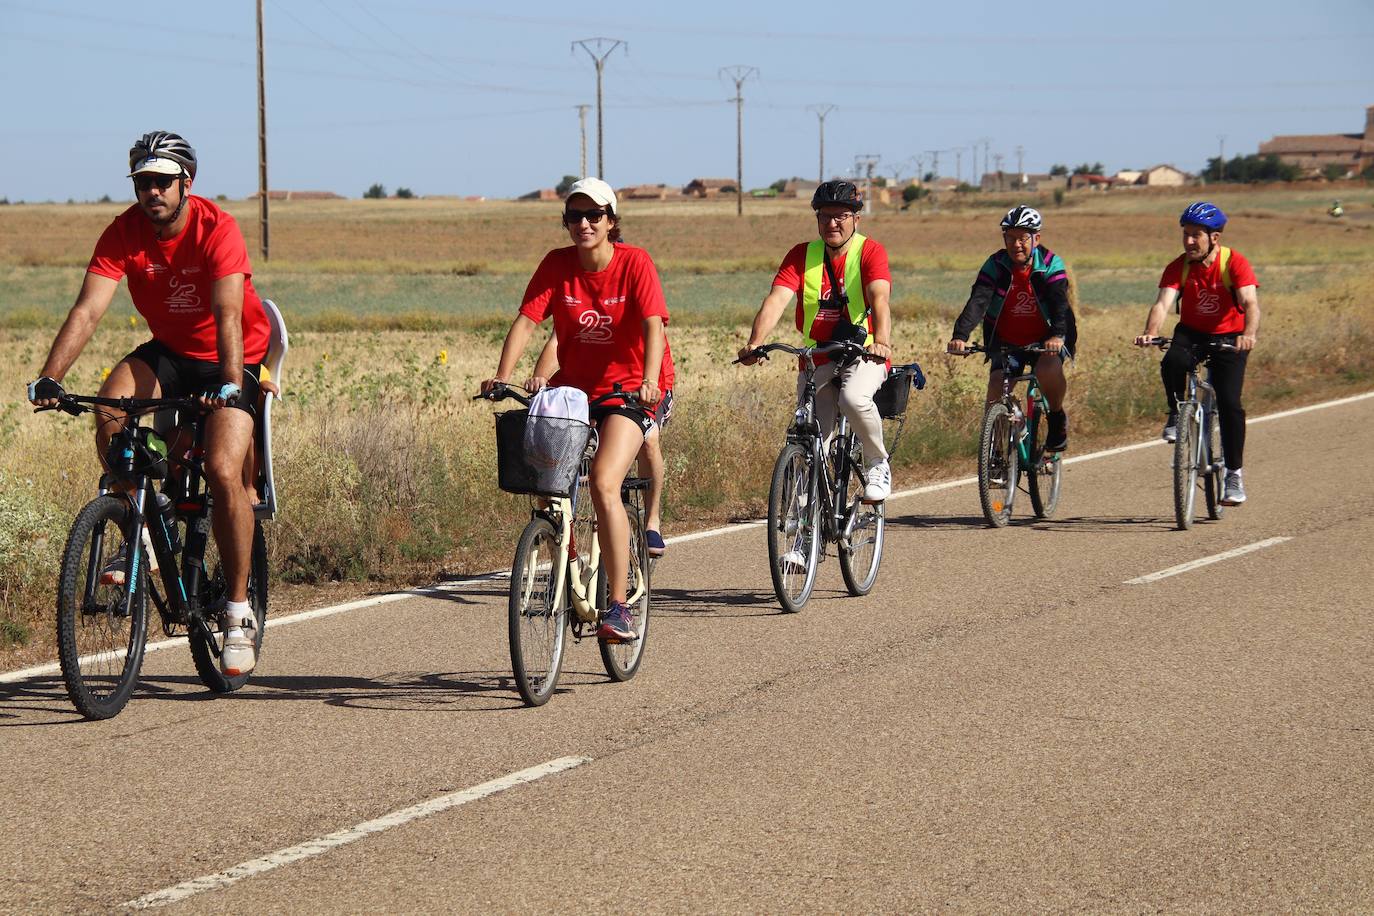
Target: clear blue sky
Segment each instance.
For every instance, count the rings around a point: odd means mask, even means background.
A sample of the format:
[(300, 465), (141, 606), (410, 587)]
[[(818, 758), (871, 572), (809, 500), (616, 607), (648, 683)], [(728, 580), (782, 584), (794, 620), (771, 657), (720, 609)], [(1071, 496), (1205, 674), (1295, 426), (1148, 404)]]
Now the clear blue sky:
[[(373, 181), (426, 194), (517, 195), (579, 170), (577, 104), (594, 102), (594, 70), (586, 54), (569, 50), (573, 40), (606, 35), (629, 43), (606, 62), (605, 78), (606, 177), (617, 185), (735, 174), (734, 87), (717, 76), (721, 67), (745, 63), (760, 71), (745, 86), (745, 182), (749, 187), (817, 170), (817, 119), (807, 105), (836, 104), (826, 123), (827, 173), (843, 173), (860, 153), (880, 155), (880, 174), (926, 150), (965, 147), (984, 138), (1012, 171), (1021, 145), (1026, 171), (1045, 171), (1052, 163), (1103, 162), (1110, 170), (1169, 162), (1196, 172), (1224, 141), (1228, 158), (1277, 133), (1359, 132), (1374, 97), (1374, 4), (1369, 0), (1107, 3), (1056, 2), (911, 4), (881, 0), (839, 8), (795, 2), (738, 2), (555, 4), (534, 0), (511, 5), (418, 0), (265, 0), (271, 187), (330, 190), (356, 198)], [(0, 0), (0, 64), (5, 102), (0, 144), (0, 196), (15, 200), (130, 198), (123, 157), (132, 140), (147, 129), (170, 129), (184, 134), (201, 153), (200, 193), (241, 197), (257, 189), (254, 0), (209, 0), (148, 4), (55, 0)], [(956, 156), (941, 156), (940, 173), (954, 175)], [(595, 171), (594, 116), (590, 112), (590, 168)], [(972, 174), (971, 153), (964, 152), (963, 175)]]

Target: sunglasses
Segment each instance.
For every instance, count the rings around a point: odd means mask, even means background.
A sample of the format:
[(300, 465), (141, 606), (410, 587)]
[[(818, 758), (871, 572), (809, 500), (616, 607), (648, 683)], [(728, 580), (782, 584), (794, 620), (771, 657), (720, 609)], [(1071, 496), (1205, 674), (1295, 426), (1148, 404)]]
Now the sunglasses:
[(141, 174), (133, 177), (133, 183), (137, 191), (145, 192), (154, 187), (163, 191), (167, 190), (172, 184), (178, 180), (179, 176), (158, 174)]
[(826, 224), (832, 223), (841, 224), (855, 216), (855, 212), (847, 211), (841, 214), (829, 215), (817, 212), (817, 218), (821, 223)]
[(577, 225), (585, 218), (589, 224), (595, 225), (599, 223), (603, 217), (608, 215), (606, 210), (602, 209), (583, 210), (567, 209), (563, 214), (562, 218), (564, 225)]

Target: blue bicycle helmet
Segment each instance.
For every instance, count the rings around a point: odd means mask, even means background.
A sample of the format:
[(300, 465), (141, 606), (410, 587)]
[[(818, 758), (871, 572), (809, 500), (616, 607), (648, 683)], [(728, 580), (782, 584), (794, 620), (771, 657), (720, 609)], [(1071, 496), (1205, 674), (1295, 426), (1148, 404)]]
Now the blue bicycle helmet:
[(1212, 204), (1201, 200), (1190, 205), (1182, 213), (1179, 220), (1180, 226), (1195, 224), (1213, 231), (1221, 231), (1227, 223), (1227, 217), (1221, 210)]

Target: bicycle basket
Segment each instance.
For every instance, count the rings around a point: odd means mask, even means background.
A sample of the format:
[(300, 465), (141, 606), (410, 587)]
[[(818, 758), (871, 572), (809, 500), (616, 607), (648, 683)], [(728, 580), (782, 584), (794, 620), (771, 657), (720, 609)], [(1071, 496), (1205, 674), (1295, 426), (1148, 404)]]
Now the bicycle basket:
[(591, 426), (578, 420), (538, 416), (530, 418), (527, 410), (506, 411), (496, 415), (498, 485), (503, 491), (518, 494), (553, 496), (568, 496), (575, 484), (580, 461), (584, 454), (591, 431)]
[(906, 366), (896, 366), (890, 371), (886, 379), (874, 395), (874, 403), (883, 419), (897, 419), (902, 417), (906, 412), (911, 391), (915, 381), (913, 372)]

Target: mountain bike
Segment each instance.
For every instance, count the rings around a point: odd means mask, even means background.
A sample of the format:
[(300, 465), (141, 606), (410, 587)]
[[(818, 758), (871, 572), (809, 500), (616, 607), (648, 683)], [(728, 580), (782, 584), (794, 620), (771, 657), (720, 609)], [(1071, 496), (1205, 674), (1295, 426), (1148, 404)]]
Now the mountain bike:
[[(1041, 346), (987, 348), (979, 345), (971, 345), (959, 354), (987, 353), (1002, 373), (1001, 397), (987, 405), (981, 427), (978, 462), (978, 483), (980, 503), (984, 517), (990, 526), (1000, 528), (1009, 524), (1022, 475), (1036, 518), (1051, 518), (1058, 506), (1062, 489), (1062, 454), (1044, 450), (1045, 429), (1048, 423), (1049, 405), (1033, 369), (1016, 357), (1033, 356), (1052, 352)], [(1013, 388), (1021, 382), (1027, 383), (1026, 406), (1024, 412)], [(1014, 364), (1008, 368), (1009, 356)]]
[[(527, 450), (528, 411), (514, 410), (497, 414), (498, 483), (505, 491), (534, 497), (530, 519), (518, 540), (512, 567), (508, 606), (509, 650), (517, 688), (526, 705), (543, 706), (556, 690), (569, 633), (575, 641), (595, 637), (601, 613), (609, 604), (609, 586), (603, 566), (589, 481), (591, 464), (598, 444), (596, 429), (574, 421), (553, 422), (553, 418), (537, 418), (553, 432), (542, 434), (537, 456)], [(616, 682), (628, 681), (639, 671), (649, 630), (651, 595), (651, 566), (645, 534), (644, 495), (649, 479), (629, 476), (621, 484), (621, 497), (629, 522), (629, 557), (626, 605), (631, 609), (636, 639), (629, 641), (598, 640), (601, 659), (608, 676)], [(528, 407), (533, 394), (515, 386), (499, 385), (477, 398), (497, 402), (511, 397)], [(640, 408), (636, 394), (617, 390), (590, 400), (589, 408), (617, 401)]]
[[(252, 675), (225, 676), (217, 665), (225, 637), (217, 614), (228, 589), (211, 532), (211, 497), (204, 478), (203, 409), (195, 398), (160, 399), (108, 398), (63, 394), (58, 406), (38, 410), (60, 410), (75, 416), (105, 407), (121, 410), (127, 416), (111, 440), (97, 497), (79, 511), (68, 535), (59, 572), (57, 629), (60, 664), (68, 695), (78, 711), (92, 720), (117, 716), (132, 695), (144, 655), (150, 595), (166, 635), (187, 634), (198, 677), (213, 692), (224, 693), (240, 689)], [(254, 520), (247, 596), (255, 618), (255, 651), (261, 651), (267, 603), (267, 554), (260, 516)], [(159, 410), (178, 410), (189, 444), (169, 449), (167, 441), (140, 419)]]
[[(1199, 377), (1199, 368), (1209, 363), (1211, 357), (1219, 352), (1236, 350), (1234, 346), (1214, 341), (1193, 346), (1194, 359), (1187, 373), (1185, 395), (1177, 404), (1178, 421), (1172, 466), (1175, 519), (1179, 530), (1191, 530), (1196, 516), (1195, 509), (1197, 490), (1202, 489), (1209, 520), (1219, 520), (1224, 512), (1223, 502), (1225, 469), (1220, 440), (1219, 420), (1215, 391), (1208, 378)], [(1149, 344), (1165, 351), (1171, 344), (1171, 338), (1155, 337)]]
[[(813, 591), (825, 545), (835, 543), (846, 588), (854, 597), (868, 594), (876, 583), (885, 541), (885, 504), (864, 502), (865, 475), (861, 443), (838, 408), (835, 427), (829, 435), (820, 429), (816, 408), (815, 356), (832, 354), (838, 358), (872, 358), (861, 345), (838, 341), (802, 348), (774, 342), (755, 348), (751, 353), (762, 360), (779, 351), (800, 357), (804, 379), (784, 447), (776, 460), (770, 484), (767, 527), (770, 571), (775, 594), (784, 612), (799, 612)], [(915, 363), (898, 368), (919, 380), (915, 387), (924, 387), (924, 377)]]

